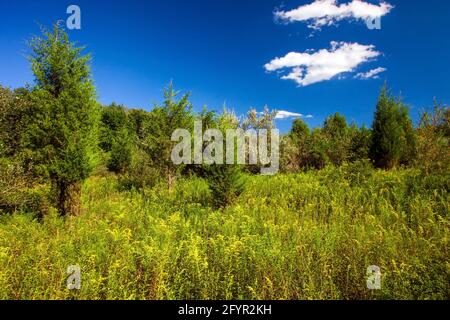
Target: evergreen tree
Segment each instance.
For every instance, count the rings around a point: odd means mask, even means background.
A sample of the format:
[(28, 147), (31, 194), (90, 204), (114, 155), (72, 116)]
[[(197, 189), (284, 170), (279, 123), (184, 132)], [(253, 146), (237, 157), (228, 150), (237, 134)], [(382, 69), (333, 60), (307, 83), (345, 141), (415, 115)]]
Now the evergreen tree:
[(327, 117), (327, 118), (324, 123), (323, 129), (325, 134), (329, 135), (330, 136), (335, 137), (338, 139), (346, 136), (348, 131), (348, 127), (347, 122), (344, 116), (343, 116), (339, 113), (335, 113), (334, 115)]
[(360, 128), (353, 124), (350, 128), (350, 144), (349, 157), (349, 161), (354, 162), (362, 160), (369, 160), (369, 151), (371, 143), (371, 130), (364, 126)]
[(407, 108), (400, 100), (390, 95), (386, 86), (384, 86), (379, 97), (376, 111), (372, 128), (372, 139), (370, 151), (370, 156), (376, 167), (390, 169), (400, 164), (409, 162), (414, 155), (415, 141), (414, 132)]
[(81, 55), (82, 50), (69, 41), (67, 33), (56, 24), (52, 31), (44, 31), (42, 36), (33, 38), (30, 42), (32, 53), (30, 57), (31, 65), (35, 78), (35, 84), (30, 95), (34, 105), (34, 120), (28, 127), (27, 146), (33, 153), (33, 157), (41, 172), (46, 174), (50, 178), (57, 206), (61, 215), (76, 215), (80, 213), (80, 202), (82, 182), (90, 175), (95, 163), (95, 154), (98, 143), (98, 137), (99, 107), (96, 101), (95, 89), (92, 81), (89, 63), (90, 57)]
[(109, 154), (109, 158), (107, 161), (107, 166), (110, 171), (117, 173), (124, 173), (131, 165), (133, 153), (133, 141), (135, 129), (133, 127), (128, 118), (128, 110), (124, 107), (113, 104), (110, 106), (102, 108), (101, 124), (100, 129), (100, 145), (101, 149)]
[(127, 127), (123, 127), (120, 131), (118, 131), (113, 141), (111, 149), (110, 156), (107, 163), (108, 170), (115, 173), (120, 174), (125, 173), (129, 168), (132, 162), (133, 152), (133, 146), (131, 137)]
[[(202, 175), (207, 180), (212, 196), (212, 204), (215, 209), (222, 209), (233, 203), (244, 190), (244, 184), (245, 184), (242, 172), (242, 166), (235, 164), (210, 164), (212, 165), (203, 164), (201, 167)], [(215, 128), (221, 131), (224, 137), (226, 136), (226, 131), (229, 129), (237, 129), (239, 125), (239, 121), (233, 112), (231, 112), (224, 108), (223, 113), (217, 117), (214, 115), (205, 111), (201, 115), (202, 120), (205, 127), (204, 130)], [(235, 156), (237, 161), (237, 149), (235, 145)], [(226, 144), (224, 140), (223, 150), (226, 150)]]
[(332, 164), (339, 166), (348, 160), (349, 154), (350, 141), (349, 130), (345, 117), (337, 113), (333, 114), (335, 115), (330, 116), (325, 120), (322, 132), (323, 132), (325, 141), (327, 145), (327, 155)]
[(295, 119), (291, 130), (290, 135), (294, 140), (303, 140), (308, 137), (309, 137), (310, 133), (310, 130), (308, 126), (303, 120), (299, 119)]
[(185, 129), (192, 132), (193, 122), (192, 106), (189, 100), (189, 94), (186, 94), (177, 100), (179, 93), (174, 91), (172, 83), (170, 83), (164, 94), (164, 102), (162, 107), (156, 106), (148, 116), (144, 125), (144, 138), (141, 144), (144, 149), (152, 160), (153, 164), (157, 167), (161, 174), (165, 176), (167, 180), (168, 188), (171, 189), (179, 172), (185, 168), (181, 165), (176, 165), (172, 162), (171, 155), (173, 148), (177, 143), (171, 140), (173, 132), (178, 129)]
[(128, 124), (126, 109), (122, 106), (117, 105), (113, 103), (112, 105), (102, 108), (101, 116), (101, 120), (100, 124), (99, 133), (100, 138), (99, 145), (103, 151), (108, 152), (112, 150), (114, 142), (122, 131), (127, 128)]
[(282, 137), (281, 144), (281, 160), (280, 158), (282, 170), (286, 172), (296, 172), (302, 169), (306, 168), (308, 155), (309, 155), (309, 145), (311, 132), (307, 124), (303, 120), (299, 119), (295, 119), (293, 123), (292, 128), (288, 135)]

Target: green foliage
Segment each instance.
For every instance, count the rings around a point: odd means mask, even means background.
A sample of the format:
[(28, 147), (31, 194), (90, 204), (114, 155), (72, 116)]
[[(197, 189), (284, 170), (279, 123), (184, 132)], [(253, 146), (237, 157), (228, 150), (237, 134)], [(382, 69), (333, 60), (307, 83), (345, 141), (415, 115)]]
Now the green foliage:
[(255, 109), (251, 109), (247, 114), (247, 116), (242, 125), (243, 129), (246, 130), (250, 129), (259, 130), (264, 129), (269, 130), (275, 128), (274, 122), (278, 112), (275, 110), (269, 110), (269, 106), (265, 106), (262, 113), (260, 115)]
[(163, 106), (156, 106), (149, 114), (144, 124), (143, 133), (144, 137), (141, 143), (142, 148), (147, 152), (152, 162), (166, 178), (170, 190), (172, 188), (176, 177), (183, 168), (183, 166), (178, 166), (174, 165), (171, 159), (171, 153), (176, 143), (171, 140), (172, 134), (176, 129), (184, 129), (192, 132), (194, 120), (193, 122), (192, 106), (189, 100), (189, 94), (186, 94), (177, 100), (179, 93), (174, 91), (172, 83), (170, 83), (164, 94), (164, 101)]
[(29, 91), (23, 88), (17, 89), (13, 91), (0, 86), (0, 156), (2, 155), (10, 157), (18, 157), (22, 156), (23, 150), (23, 137), (25, 133), (27, 123), (32, 115), (31, 114), (31, 104)]
[(23, 190), (29, 185), (29, 181), (26, 176), (21, 167), (21, 166), (11, 160), (4, 158), (0, 158), (0, 212), (12, 212), (20, 209), (26, 201), (26, 198), (24, 197)]
[(350, 145), (348, 159), (351, 162), (359, 161), (369, 159), (369, 152), (371, 144), (372, 134), (371, 130), (364, 126), (359, 128), (354, 125), (350, 127)]
[(390, 95), (386, 86), (382, 90), (379, 98), (372, 128), (372, 142), (370, 152), (371, 158), (376, 166), (380, 168), (390, 169), (400, 164), (407, 164), (414, 160), (416, 143), (414, 130), (405, 105), (398, 99)]
[(308, 160), (310, 153), (311, 132), (307, 124), (302, 119), (296, 119), (293, 123), (292, 128), (288, 135), (281, 138), (280, 157), (281, 169), (285, 172), (297, 172), (304, 168), (305, 170), (308, 165)]
[(303, 140), (309, 136), (310, 134), (310, 130), (308, 126), (303, 120), (299, 119), (295, 119), (293, 123), (290, 135), (294, 140)]
[(294, 121), (292, 129), (288, 135), (283, 138), (282, 143), (281, 163), (283, 171), (288, 172), (296, 172), (314, 169), (322, 169), (329, 164), (336, 166), (341, 166), (348, 162), (354, 162), (363, 160), (368, 158), (368, 152), (371, 141), (371, 131), (364, 127), (358, 128), (354, 123), (349, 127), (344, 116), (337, 113), (326, 119), (322, 128), (316, 128), (311, 132), (305, 122), (300, 119)]
[(240, 167), (236, 165), (211, 165), (209, 166), (204, 166), (204, 175), (207, 181), (212, 195), (212, 203), (214, 208), (218, 209), (222, 209), (235, 202), (238, 197), (244, 190), (244, 179)]
[[(207, 182), (210, 193), (211, 200), (209, 202), (214, 209), (222, 209), (234, 203), (238, 197), (244, 190), (244, 181), (241, 166), (237, 165), (219, 164), (204, 164), (200, 165), (189, 165), (185, 173), (194, 174)], [(208, 111), (204, 108), (198, 116), (198, 120), (202, 122), (202, 131), (204, 132), (209, 129), (216, 129), (220, 130), (225, 138), (227, 129), (236, 129), (239, 125), (239, 121), (234, 113), (224, 107), (223, 112), (219, 115), (214, 112)], [(207, 143), (205, 141), (203, 147), (206, 147)], [(223, 147), (226, 151), (225, 141)]]
[(148, 117), (148, 112), (147, 112), (143, 110), (131, 109), (133, 110), (128, 110), (128, 123), (138, 140), (144, 140), (145, 136), (145, 130), (144, 132), (146, 122)]
[(133, 154), (130, 165), (119, 177), (119, 182), (122, 189), (129, 190), (141, 190), (154, 187), (160, 180), (161, 178), (160, 174), (156, 166), (154, 166), (149, 157), (148, 154), (141, 150), (138, 149), (133, 152)]
[(113, 104), (110, 106), (102, 108), (101, 120), (100, 125), (99, 134), (100, 138), (99, 145), (103, 151), (107, 152), (111, 151), (116, 140), (120, 136), (125, 133), (128, 137), (128, 132), (124, 132), (124, 129), (128, 129), (128, 120), (126, 111), (124, 107)]
[(127, 129), (122, 129), (118, 134), (112, 145), (112, 148), (109, 160), (108, 161), (107, 166), (110, 171), (117, 173), (123, 173), (127, 171), (131, 165), (132, 161), (133, 151), (133, 147), (132, 142)]
[(91, 173), (95, 165), (95, 156), (97, 145), (97, 131), (99, 116), (99, 109), (96, 101), (95, 89), (90, 76), (89, 56), (81, 56), (82, 49), (74, 47), (64, 30), (55, 25), (53, 31), (44, 31), (43, 37), (36, 37), (31, 40), (30, 45), (32, 52), (30, 59), (33, 72), (35, 76), (35, 85), (32, 90), (31, 97), (33, 104), (33, 120), (27, 128), (27, 148), (32, 151), (35, 164), (51, 180), (56, 197), (58, 208), (61, 214), (78, 214), (80, 185)]
[(330, 136), (336, 137), (337, 138), (344, 137), (347, 135), (348, 127), (347, 122), (344, 116), (340, 115), (339, 113), (335, 113), (334, 115), (328, 117), (325, 121), (323, 127), (324, 133)]
[(350, 144), (350, 140), (349, 129), (345, 117), (337, 113), (326, 119), (323, 128), (324, 139), (327, 145), (326, 150), (327, 157), (331, 163), (336, 166), (340, 166), (341, 165), (348, 160)]
[(49, 211), (51, 206), (50, 206), (48, 197), (49, 193), (45, 186), (36, 184), (34, 179), (29, 173), (25, 172), (21, 163), (12, 159), (0, 158), (0, 214), (5, 213), (14, 213), (22, 211), (34, 214), (35, 216), (40, 217)]
[(435, 104), (433, 112), (424, 112), (421, 117), (420, 125), (418, 131), (418, 156), (415, 165), (420, 168), (427, 175), (434, 173), (441, 174), (448, 174), (450, 171), (450, 109), (447, 107), (435, 102)]

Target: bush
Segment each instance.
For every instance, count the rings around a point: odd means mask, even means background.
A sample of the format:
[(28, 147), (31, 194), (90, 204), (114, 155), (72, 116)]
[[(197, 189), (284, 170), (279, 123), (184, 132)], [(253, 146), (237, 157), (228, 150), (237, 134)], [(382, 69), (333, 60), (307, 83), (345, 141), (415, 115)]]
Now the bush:
[(107, 162), (107, 166), (109, 171), (114, 172), (119, 174), (128, 171), (131, 165), (133, 152), (132, 153), (133, 146), (130, 140), (124, 131), (122, 136), (117, 137), (112, 146), (112, 149), (110, 153), (110, 157)]
[(31, 178), (27, 176), (20, 165), (12, 161), (13, 160), (0, 159), (0, 212), (11, 213), (21, 211), (36, 214), (37, 216), (41, 216), (48, 212), (50, 207), (49, 190), (44, 186), (33, 186)]
[(205, 177), (211, 190), (212, 202), (213, 207), (217, 209), (222, 209), (235, 202), (237, 198), (244, 190), (244, 180), (239, 166), (233, 165), (212, 165), (210, 166), (204, 165)]
[(153, 167), (151, 162), (149, 158), (146, 153), (139, 150), (135, 152), (131, 165), (127, 171), (119, 175), (119, 184), (122, 189), (129, 190), (133, 189), (137, 190), (154, 187), (161, 178), (161, 174), (157, 169)]
[(175, 189), (176, 205), (181, 206), (195, 204), (205, 207), (210, 206), (212, 202), (212, 193), (209, 187), (208, 182), (204, 179), (196, 177), (190, 177), (190, 178), (178, 180)]
[(419, 151), (417, 160), (415, 164), (426, 174), (448, 174), (450, 170), (450, 109), (435, 102), (435, 106), (433, 112), (424, 112), (421, 117), (420, 125), (418, 131), (418, 147)]

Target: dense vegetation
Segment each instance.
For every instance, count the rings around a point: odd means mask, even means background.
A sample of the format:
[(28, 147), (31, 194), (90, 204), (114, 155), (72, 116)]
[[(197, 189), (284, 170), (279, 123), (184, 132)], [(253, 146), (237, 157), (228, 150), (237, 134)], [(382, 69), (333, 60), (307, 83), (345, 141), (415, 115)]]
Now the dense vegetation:
[[(281, 174), (271, 177), (259, 176), (261, 164), (243, 165), (174, 165), (169, 156), (175, 144), (171, 139), (172, 132), (179, 127), (193, 131), (195, 120), (201, 120), (205, 129), (272, 129), (276, 112), (266, 108), (261, 115), (252, 109), (243, 121), (225, 107), (222, 114), (210, 111), (194, 112), (188, 94), (180, 95), (170, 84), (165, 91), (163, 104), (148, 111), (129, 109), (120, 105), (100, 106), (96, 101), (89, 66), (89, 57), (71, 43), (63, 30), (57, 27), (31, 41), (31, 64), (36, 80), (33, 86), (14, 90), (0, 86), (0, 299), (78, 298), (83, 299), (178, 299), (182, 298), (223, 299), (371, 299), (379, 298), (405, 299), (450, 299), (450, 270), (448, 256), (450, 159), (449, 155), (450, 109), (436, 102), (433, 111), (423, 112), (419, 125), (413, 126), (407, 107), (384, 86), (381, 91), (371, 129), (347, 123), (344, 115), (336, 114), (327, 118), (322, 127), (311, 129), (301, 119), (295, 120), (291, 131), (281, 138)], [(69, 291), (65, 284), (68, 265), (79, 265), (83, 271), (81, 291)], [(370, 264), (382, 267), (382, 290), (371, 291), (366, 288), (366, 270)]]

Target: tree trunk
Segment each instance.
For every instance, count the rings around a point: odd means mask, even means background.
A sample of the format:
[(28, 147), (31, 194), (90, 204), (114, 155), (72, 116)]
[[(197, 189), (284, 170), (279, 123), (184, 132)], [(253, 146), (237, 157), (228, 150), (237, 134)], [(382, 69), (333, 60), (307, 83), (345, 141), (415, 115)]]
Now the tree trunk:
[(167, 168), (166, 171), (167, 180), (168, 186), (168, 190), (171, 191), (172, 191), (176, 178), (174, 173), (169, 169), (171, 168)]
[(81, 206), (81, 182), (76, 182), (67, 184), (63, 183), (59, 183), (57, 189), (57, 197), (59, 214), (62, 216), (66, 216), (68, 215), (73, 216), (77, 216), (80, 214)]

